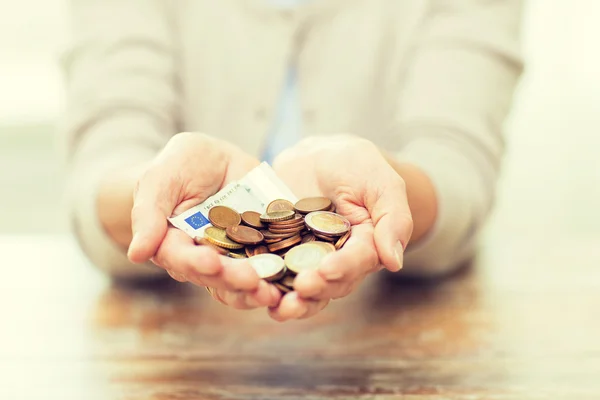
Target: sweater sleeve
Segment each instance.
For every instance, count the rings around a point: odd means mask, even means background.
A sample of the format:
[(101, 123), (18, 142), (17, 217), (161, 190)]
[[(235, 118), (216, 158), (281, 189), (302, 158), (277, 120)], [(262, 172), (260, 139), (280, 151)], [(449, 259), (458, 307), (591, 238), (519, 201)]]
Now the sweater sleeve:
[(61, 142), (67, 175), (67, 193), (68, 213), (74, 234), (84, 253), (93, 264), (114, 277), (123, 278), (142, 278), (162, 275), (164, 271), (152, 265), (134, 265), (128, 261), (125, 249), (119, 247), (105, 232), (98, 218), (96, 202), (99, 183), (108, 173), (151, 160), (177, 130), (177, 102), (173, 29), (168, 2), (157, 0), (72, 0), (70, 4), (72, 42), (61, 61), (66, 82), (66, 109), (60, 127)]
[(397, 155), (398, 159), (418, 166), (431, 178), (438, 198), (438, 217), (432, 231), (418, 243), (408, 248), (404, 258), (406, 274), (433, 275), (444, 273), (460, 265), (474, 255), (476, 240), (494, 203), (495, 188), (504, 151), (503, 128), (523, 67), (520, 55), (519, 36), (521, 16), (521, 0), (462, 0), (458, 1), (432, 0), (419, 32), (407, 72), (405, 90), (402, 95), (395, 131), (402, 142)]

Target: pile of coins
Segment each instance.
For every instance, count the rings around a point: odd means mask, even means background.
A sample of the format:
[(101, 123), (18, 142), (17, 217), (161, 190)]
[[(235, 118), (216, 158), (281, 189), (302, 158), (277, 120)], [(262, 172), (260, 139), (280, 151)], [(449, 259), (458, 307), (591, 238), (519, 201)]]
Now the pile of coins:
[(197, 237), (194, 241), (199, 245), (211, 246), (221, 254), (234, 258), (247, 259), (260, 277), (272, 283), (283, 293), (292, 291), (295, 276), (302, 270), (315, 270), (326, 255), (343, 247), (351, 233), (351, 223), (344, 217), (335, 213), (335, 208), (330, 199), (323, 197), (311, 197), (300, 200), (295, 204), (283, 199), (275, 200), (268, 205), (264, 214), (253, 211), (246, 211), (241, 214), (231, 208), (219, 205), (210, 209), (208, 216), (212, 226), (206, 229), (203, 238)]

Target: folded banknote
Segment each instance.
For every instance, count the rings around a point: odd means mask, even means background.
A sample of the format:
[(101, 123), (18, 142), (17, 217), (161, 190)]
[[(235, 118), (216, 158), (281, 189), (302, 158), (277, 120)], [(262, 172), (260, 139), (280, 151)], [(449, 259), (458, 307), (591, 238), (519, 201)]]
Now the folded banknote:
[(201, 203), (176, 216), (169, 219), (170, 223), (177, 228), (185, 232), (191, 237), (202, 237), (205, 229), (211, 225), (208, 216), (209, 209), (217, 205), (223, 205), (231, 208), (240, 213), (246, 211), (256, 211), (262, 214), (270, 202), (277, 199), (286, 199), (293, 203), (298, 201), (297, 197), (292, 192), (277, 176), (273, 170), (268, 164), (263, 162), (238, 181), (231, 182), (218, 192)]

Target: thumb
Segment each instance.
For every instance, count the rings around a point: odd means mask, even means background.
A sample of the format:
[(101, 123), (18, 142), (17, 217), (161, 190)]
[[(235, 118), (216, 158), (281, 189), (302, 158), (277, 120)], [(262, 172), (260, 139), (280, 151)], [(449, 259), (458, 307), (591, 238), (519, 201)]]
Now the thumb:
[(168, 219), (176, 205), (178, 190), (171, 190), (172, 182), (166, 173), (157, 173), (150, 170), (138, 183), (134, 196), (134, 201), (131, 216), (132, 229), (133, 237), (128, 252), (128, 259), (134, 263), (142, 263), (147, 261), (155, 255), (166, 234), (168, 226)]
[(388, 270), (396, 272), (402, 268), (403, 254), (412, 234), (413, 224), (411, 213), (408, 203), (404, 181), (396, 173), (376, 183), (374, 190), (377, 196), (372, 203), (367, 206), (374, 225), (374, 238), (380, 261)]

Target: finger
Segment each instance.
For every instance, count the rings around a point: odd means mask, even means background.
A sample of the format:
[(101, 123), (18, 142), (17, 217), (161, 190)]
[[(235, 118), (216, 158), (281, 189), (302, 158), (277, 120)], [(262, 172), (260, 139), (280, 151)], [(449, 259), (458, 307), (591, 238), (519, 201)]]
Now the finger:
[(321, 276), (328, 281), (351, 281), (364, 274), (372, 271), (377, 267), (378, 261), (378, 256), (373, 241), (373, 228), (368, 224), (363, 224), (352, 227), (351, 236), (342, 248), (335, 252), (328, 254), (322, 261), (318, 271)]
[(218, 289), (216, 292), (219, 297), (224, 303), (237, 309), (252, 309), (262, 307), (268, 307), (278, 303), (281, 296), (280, 292), (273, 286), (268, 284), (266, 281), (261, 280), (256, 291), (250, 293), (240, 292)]
[(197, 246), (189, 236), (182, 231), (175, 228), (169, 228), (155, 255), (152, 259), (154, 263), (164, 268), (185, 276), (191, 279), (195, 275), (200, 274), (210, 276), (218, 275), (222, 269), (221, 263), (218, 258), (218, 254), (207, 246)]
[(170, 270), (167, 270), (168, 274), (175, 280), (179, 282), (184, 283), (188, 281), (186, 277), (184, 275), (174, 272)]
[(237, 291), (254, 291), (258, 286), (260, 279), (253, 268), (244, 260), (236, 260), (220, 255), (209, 246), (197, 246), (189, 236), (182, 231), (175, 228), (170, 228), (153, 260), (156, 264), (178, 275), (182, 275), (189, 281), (197, 285)]
[(269, 308), (269, 316), (276, 321), (283, 322), (292, 319), (298, 319), (307, 318), (314, 315), (328, 304), (329, 300), (323, 300), (319, 301), (313, 300), (301, 299), (296, 292), (291, 292), (282, 297), (278, 307)]
[(233, 259), (226, 256), (219, 256), (218, 257), (223, 268), (218, 278), (222, 281), (224, 287), (230, 290), (249, 292), (256, 291), (261, 281), (257, 273), (247, 260), (243, 260)]
[[(295, 290), (302, 299), (317, 300), (338, 299), (349, 295), (363, 281), (366, 276), (366, 273), (352, 280), (334, 281), (326, 281), (316, 273), (318, 278), (309, 275), (299, 276), (295, 279), (294, 284)], [(312, 287), (307, 286), (306, 279), (320, 279), (323, 283), (319, 285), (316, 291), (312, 285)]]
[(169, 172), (165, 169), (161, 171), (156, 167), (152, 167), (140, 180), (136, 188), (131, 216), (132, 229), (133, 237), (128, 252), (128, 259), (134, 263), (140, 263), (148, 261), (157, 251), (167, 232), (168, 224), (168, 218), (176, 205), (178, 190), (173, 190)]
[(294, 279), (294, 289), (299, 295), (301, 297), (305, 299), (311, 299), (316, 297), (325, 290), (329, 282), (321, 276), (317, 271), (300, 271)]
[(411, 213), (408, 203), (404, 181), (392, 169), (389, 174), (382, 174), (380, 178), (373, 182), (371, 193), (375, 193), (374, 198), (369, 199), (365, 203), (374, 225), (374, 239), (381, 264), (391, 271), (397, 271), (402, 268), (404, 250), (409, 241), (412, 234), (413, 224)]

